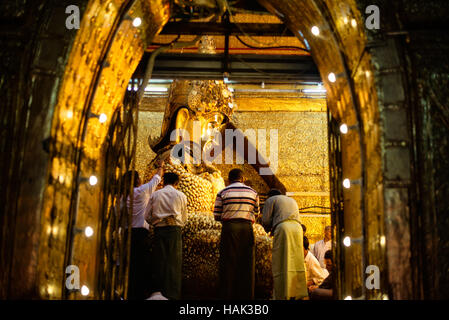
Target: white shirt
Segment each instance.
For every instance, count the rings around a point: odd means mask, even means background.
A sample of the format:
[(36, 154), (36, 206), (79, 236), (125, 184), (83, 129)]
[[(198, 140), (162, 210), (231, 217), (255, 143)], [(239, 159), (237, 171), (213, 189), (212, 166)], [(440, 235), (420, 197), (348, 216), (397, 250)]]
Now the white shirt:
[(329, 274), (327, 270), (322, 268), (321, 268), (320, 264), (314, 255), (309, 251), (304, 259), (306, 270), (307, 277), (307, 281), (311, 280), (316, 285), (320, 285), (323, 281)]
[[(144, 228), (149, 229), (149, 225), (145, 220), (145, 216), (150, 199), (151, 195), (155, 190), (161, 181), (161, 177), (156, 173), (149, 182), (138, 187), (134, 188), (133, 195), (133, 202), (132, 225), (133, 228)], [(131, 204), (130, 198), (128, 196), (127, 203), (127, 207), (130, 208)]]
[(146, 217), (146, 221), (158, 227), (172, 225), (179, 226), (183, 226), (187, 219), (187, 198), (185, 194), (177, 190), (172, 185), (168, 185), (152, 194), (148, 208), (148, 212)]
[(319, 262), (322, 268), (325, 268), (325, 264), (324, 257), (326, 251), (331, 250), (331, 240), (324, 242), (324, 239), (315, 243), (312, 252)]

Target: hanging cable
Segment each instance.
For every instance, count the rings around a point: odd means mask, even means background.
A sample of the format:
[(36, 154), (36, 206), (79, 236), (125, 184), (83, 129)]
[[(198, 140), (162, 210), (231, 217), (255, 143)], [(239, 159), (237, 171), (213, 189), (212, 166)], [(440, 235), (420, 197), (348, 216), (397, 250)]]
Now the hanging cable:
[(312, 206), (308, 207), (300, 208), (299, 211), (310, 209), (315, 209), (313, 208), (322, 209), (330, 210), (332, 209), (328, 207), (318, 206)]
[[(202, 35), (197, 35), (192, 41), (186, 42), (172, 42), (166, 46), (162, 46), (154, 50), (151, 54), (144, 76), (142, 83), (138, 90), (137, 95), (137, 105), (140, 106), (142, 100), (144, 95), (146, 86), (151, 78), (153, 70), (156, 57), (161, 53), (170, 49), (176, 49), (193, 46), (199, 41)], [(218, 19), (218, 15), (216, 15), (208, 22), (214, 22)]]
[[(275, 41), (274, 41), (270, 43), (263, 43), (254, 38), (248, 34), (243, 29), (240, 25), (240, 24), (235, 21), (234, 16), (232, 13), (231, 7), (228, 2), (227, 0), (223, 0), (226, 5), (230, 18), (234, 21), (232, 21), (238, 28), (242, 33), (252, 41), (265, 47), (268, 46), (282, 47)], [(282, 34), (281, 37), (282, 37), (287, 29), (287, 27)], [(261, 49), (263, 48), (255, 47), (253, 48)], [(242, 42), (241, 40), (238, 41)]]
[(240, 36), (236, 35), (237, 40), (247, 47), (254, 49), (264, 50), (269, 49), (285, 49), (283, 48), (290, 49), (295, 49), (300, 50), (305, 52), (310, 53), (310, 51), (304, 48), (303, 48), (296, 46), (277, 46), (259, 47), (253, 46), (247, 43), (240, 38)]

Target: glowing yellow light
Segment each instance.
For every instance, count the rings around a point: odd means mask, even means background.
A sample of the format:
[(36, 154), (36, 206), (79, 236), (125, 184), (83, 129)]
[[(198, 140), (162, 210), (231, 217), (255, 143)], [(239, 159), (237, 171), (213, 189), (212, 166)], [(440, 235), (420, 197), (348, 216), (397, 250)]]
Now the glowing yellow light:
[(345, 300), (352, 300), (352, 297), (350, 296), (348, 296), (343, 299)]
[(343, 134), (347, 134), (348, 132), (348, 126), (346, 124), (342, 124), (340, 127), (340, 132)]
[(48, 286), (47, 289), (47, 293), (50, 295), (52, 295), (54, 291), (54, 290), (53, 286)]
[(68, 119), (72, 119), (73, 117), (73, 111), (69, 110), (66, 115)]
[(133, 26), (135, 27), (139, 27), (142, 23), (142, 22), (141, 18), (138, 17), (134, 19), (133, 22)]
[(343, 183), (344, 188), (349, 189), (351, 185), (351, 183), (349, 179), (345, 179), (344, 178)]
[(87, 286), (83, 285), (81, 289), (81, 293), (84, 297), (85, 296), (89, 295), (90, 290), (89, 289)]
[(96, 176), (91, 176), (89, 179), (89, 184), (93, 186), (97, 184), (98, 180)]
[(89, 226), (85, 228), (85, 236), (87, 237), (91, 237), (93, 235), (94, 231), (90, 226)]
[(317, 26), (313, 26), (311, 29), (312, 34), (316, 36), (318, 36), (320, 34), (320, 30)]
[(344, 24), (348, 24), (349, 21), (347, 17), (345, 17), (343, 21), (344, 21)]
[(380, 242), (381, 246), (385, 246), (386, 242), (386, 237), (385, 236), (381, 236), (380, 238)]
[(353, 28), (357, 27), (357, 21), (354, 19), (352, 19), (351, 22), (352, 27), (355, 27)]
[(107, 120), (107, 115), (103, 113), (101, 115), (100, 113), (99, 119), (100, 123), (105, 123)]
[(334, 73), (330, 73), (328, 76), (329, 81), (333, 83), (336, 82), (336, 75)]
[(346, 247), (350, 247), (351, 245), (351, 238), (348, 236), (344, 238), (343, 242)]

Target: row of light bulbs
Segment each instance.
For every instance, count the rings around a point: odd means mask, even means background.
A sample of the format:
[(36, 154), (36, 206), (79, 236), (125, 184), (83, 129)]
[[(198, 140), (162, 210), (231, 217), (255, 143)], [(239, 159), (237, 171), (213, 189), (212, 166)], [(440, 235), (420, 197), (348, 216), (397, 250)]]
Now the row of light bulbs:
[[(87, 226), (84, 231), (85, 237), (90, 238), (94, 233), (93, 227)], [(91, 175), (88, 179), (88, 183), (92, 186), (94, 186), (98, 183), (98, 179), (95, 175)], [(88, 296), (90, 292), (89, 288), (85, 285), (83, 285), (80, 291), (82, 296)], [(99, 122), (104, 124), (107, 120), (107, 115), (103, 113), (99, 115), (98, 115)], [(138, 27), (140, 26), (142, 22), (141, 18), (135, 18), (132, 23), (134, 27)], [(92, 115), (96, 117), (98, 117), (96, 115)], [(73, 112), (72, 114), (71, 118), (72, 116), (73, 118)]]
[[(344, 135), (348, 133), (350, 129), (351, 129), (357, 126), (348, 127), (344, 122), (340, 127), (340, 132)], [(342, 240), (345, 247), (350, 247), (352, 243), (351, 237), (347, 236)], [(314, 26), (310, 29), (312, 34), (317, 37), (320, 35), (320, 30), (318, 26)], [(335, 83), (337, 79), (337, 75), (332, 72), (328, 74), (328, 79), (331, 83)], [(349, 189), (351, 186), (351, 179), (344, 179), (342, 184), (345, 189)], [(381, 236), (380, 241), (381, 246), (385, 246), (386, 242), (385, 236)], [(354, 19), (352, 19), (351, 22), (352, 27), (357, 27), (357, 21)], [(346, 296), (343, 300), (352, 300), (352, 296)], [(344, 19), (344, 23), (347, 24), (350, 22), (346, 16)], [(384, 299), (388, 299), (385, 294)], [(367, 70), (367, 77), (369, 74)]]
[[(320, 35), (320, 31), (319, 27), (315, 26), (314, 25), (311, 29), (311, 33), (315, 36), (318, 37)], [(337, 79), (337, 75), (334, 73), (332, 72), (328, 74), (328, 79), (331, 83), (335, 83)], [(352, 20), (355, 22), (355, 27), (357, 24), (355, 19)]]
[[(106, 123), (107, 119), (108, 119), (106, 113), (102, 113), (98, 115), (94, 114), (90, 114), (90, 118), (91, 117), (99, 118), (98, 119), (101, 124)], [(98, 181), (98, 179), (95, 175), (91, 175), (89, 178), (85, 179), (85, 178), (80, 180), (87, 180), (89, 184), (89, 185), (93, 186), (97, 185)], [(91, 226), (87, 226), (84, 230), (84, 235), (88, 238), (92, 237), (94, 233), (94, 231), (92, 227)], [(85, 285), (83, 285), (80, 290), (82, 296), (88, 296), (90, 292), (90, 289)], [(142, 23), (142, 22), (141, 18), (135, 18), (132, 23), (134, 27), (139, 27)], [(74, 114), (73, 115), (73, 111), (69, 110), (68, 112), (67, 110), (66, 116), (68, 119), (72, 119)], [(49, 294), (52, 294), (54, 288), (50, 287), (49, 286), (47, 290)]]
[[(93, 227), (87, 226), (84, 231), (85, 237), (90, 238), (94, 233)], [(94, 186), (98, 183), (98, 179), (95, 175), (91, 175), (88, 179), (88, 183), (92, 186)], [(107, 120), (107, 115), (103, 113), (99, 115), (91, 115), (98, 118), (100, 123), (105, 123)], [(90, 292), (89, 288), (85, 285), (83, 285), (80, 291), (82, 296), (88, 296)], [(142, 23), (142, 22), (141, 18), (135, 18), (132, 23), (134, 27), (139, 27)], [(71, 118), (73, 117), (73, 112), (69, 111), (68, 117)]]

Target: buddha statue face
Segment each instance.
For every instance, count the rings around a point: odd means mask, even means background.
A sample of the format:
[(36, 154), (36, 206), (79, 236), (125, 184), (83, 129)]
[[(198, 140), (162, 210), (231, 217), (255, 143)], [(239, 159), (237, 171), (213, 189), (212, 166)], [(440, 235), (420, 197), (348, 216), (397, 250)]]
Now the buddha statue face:
[(150, 145), (155, 152), (169, 148), (182, 142), (190, 148), (189, 152), (187, 156), (194, 154), (193, 159), (195, 164), (201, 163), (201, 156), (204, 149), (208, 147), (211, 143), (218, 143), (217, 138), (223, 128), (227, 123), (234, 110), (234, 103), (232, 95), (227, 86), (222, 81), (206, 80), (195, 81), (183, 80), (175, 80), (170, 90), (169, 103), (165, 111), (161, 137), (156, 140), (150, 140)]
[[(171, 140), (173, 144), (178, 144), (182, 143), (187, 150), (187, 152), (180, 153), (184, 156), (182, 156), (189, 168), (193, 164), (202, 165), (205, 160), (204, 157), (204, 152), (206, 152), (214, 145), (219, 145), (221, 132), (222, 128), (227, 124), (227, 117), (219, 112), (214, 112), (199, 114), (195, 114), (190, 108), (180, 108), (176, 115), (175, 128), (172, 132)], [(174, 152), (178, 152), (177, 148)]]

